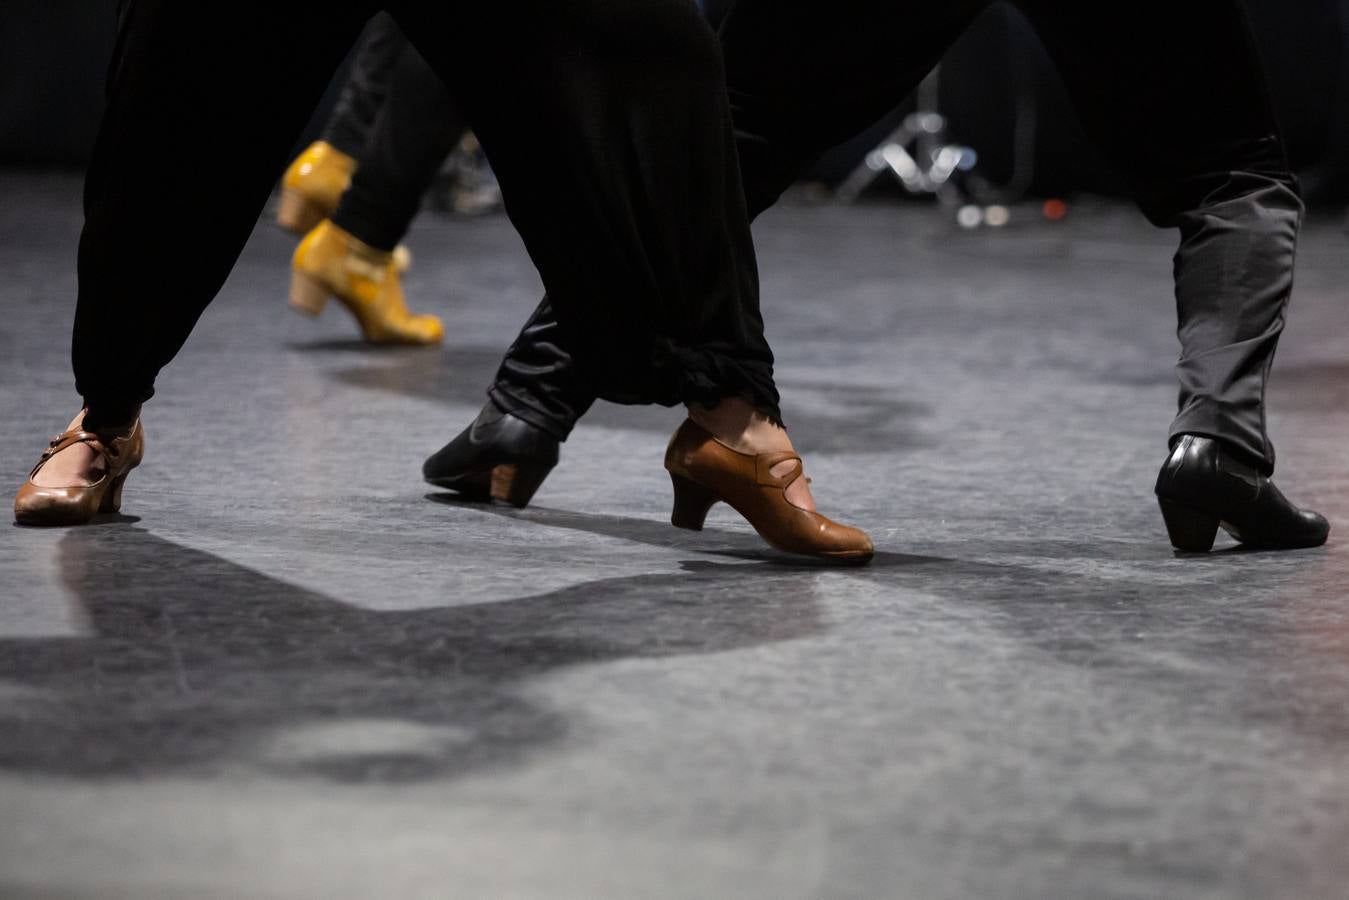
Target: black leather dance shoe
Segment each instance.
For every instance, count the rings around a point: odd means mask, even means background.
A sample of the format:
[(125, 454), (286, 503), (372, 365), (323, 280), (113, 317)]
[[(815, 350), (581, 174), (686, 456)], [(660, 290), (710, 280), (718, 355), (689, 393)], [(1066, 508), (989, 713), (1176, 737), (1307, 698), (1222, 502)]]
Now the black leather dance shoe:
[(1218, 440), (1196, 435), (1182, 435), (1162, 467), (1155, 489), (1171, 542), (1176, 549), (1187, 552), (1207, 552), (1212, 548), (1219, 525), (1247, 548), (1290, 549), (1318, 546), (1326, 542), (1330, 526), (1325, 518), (1314, 512), (1301, 510), (1285, 498), (1271, 480), (1224, 449)]
[(473, 500), (498, 499), (518, 507), (525, 507), (559, 459), (559, 440), (549, 433), (503, 411), (489, 401), (471, 425), (424, 462), (423, 471), (424, 479), (433, 485), (456, 491)]

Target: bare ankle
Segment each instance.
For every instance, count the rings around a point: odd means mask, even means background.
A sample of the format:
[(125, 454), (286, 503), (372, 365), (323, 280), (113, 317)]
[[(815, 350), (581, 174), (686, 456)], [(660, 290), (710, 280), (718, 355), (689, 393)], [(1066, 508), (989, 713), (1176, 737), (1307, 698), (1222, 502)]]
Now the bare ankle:
[(713, 408), (690, 404), (688, 410), (690, 419), (713, 435), (722, 443), (740, 452), (752, 453), (791, 449), (791, 443), (784, 429), (742, 398), (730, 397), (724, 399)]

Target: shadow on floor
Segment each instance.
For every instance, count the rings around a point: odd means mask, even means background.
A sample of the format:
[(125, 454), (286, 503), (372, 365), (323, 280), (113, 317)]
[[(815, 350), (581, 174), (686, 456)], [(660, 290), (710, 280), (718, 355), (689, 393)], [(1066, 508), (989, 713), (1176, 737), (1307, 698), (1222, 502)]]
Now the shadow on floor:
[[(875, 594), (878, 611), (890, 604), (915, 620), (969, 619), (996, 629), (1057, 664), (1079, 667), (1118, 685), (1178, 697), (1211, 696), (1243, 708), (1251, 724), (1289, 727), (1338, 748), (1349, 743), (1349, 709), (1341, 702), (1349, 687), (1349, 607), (1343, 603), (1343, 585), (1349, 582), (1349, 557), (1320, 548), (1289, 552), (1228, 551), (1177, 559), (1164, 540), (1153, 543), (1085, 539), (1080, 541), (976, 538), (949, 545), (949, 555), (878, 552), (870, 567), (834, 568), (828, 596), (857, 598)], [(753, 535), (716, 528), (697, 533), (678, 532), (664, 522), (611, 515), (593, 515), (534, 507), (521, 510), (495, 504), (470, 504), (443, 493), (429, 499), (548, 527), (566, 528), (658, 546), (771, 563), (753, 572), (798, 571), (808, 566), (767, 548)], [(982, 666), (975, 647), (969, 665)]]
[(564, 667), (623, 659), (703, 654), (802, 638), (824, 628), (810, 580), (769, 566), (689, 561), (680, 573), (603, 579), (514, 601), (391, 612), (357, 608), (131, 527), (72, 530), (60, 539), (60, 574), (90, 632), (86, 638), (0, 639), (0, 767), (59, 776), (132, 776), (237, 765), (352, 782), (417, 780), (510, 763), (564, 738), (584, 740), (584, 727), (526, 698), (520, 688), (526, 680)]
[[(660, 547), (727, 557), (752, 562), (770, 563), (775, 571), (826, 571), (845, 572), (860, 570), (858, 566), (797, 556), (773, 549), (754, 533), (710, 527), (697, 532), (673, 528), (667, 521), (559, 510), (534, 505), (521, 509), (501, 504), (467, 500), (455, 493), (441, 492), (426, 495), (426, 499), (445, 506), (476, 511), (542, 526), (568, 529)], [(871, 566), (907, 565), (951, 561), (946, 559), (880, 551)]]

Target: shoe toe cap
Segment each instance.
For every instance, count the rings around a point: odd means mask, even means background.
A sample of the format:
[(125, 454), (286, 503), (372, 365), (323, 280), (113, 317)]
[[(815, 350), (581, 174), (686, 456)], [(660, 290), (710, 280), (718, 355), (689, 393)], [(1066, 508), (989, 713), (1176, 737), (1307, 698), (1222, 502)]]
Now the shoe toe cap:
[(1324, 542), (1328, 537), (1330, 530), (1330, 523), (1325, 517), (1318, 513), (1310, 511), (1302, 511), (1301, 516), (1305, 533), (1311, 538)]
[(420, 317), (422, 329), (428, 340), (438, 342), (442, 340), (445, 333), (445, 329), (442, 320), (435, 316), (428, 315)]
[(860, 529), (850, 526), (829, 522), (822, 535), (825, 545), (822, 551), (828, 556), (840, 558), (868, 559), (874, 555), (875, 547), (869, 535)]
[(58, 488), (46, 488), (30, 483), (16, 495), (14, 506), (15, 522), (26, 525), (66, 525), (83, 523), (91, 517), (86, 500), (81, 494), (68, 489)]

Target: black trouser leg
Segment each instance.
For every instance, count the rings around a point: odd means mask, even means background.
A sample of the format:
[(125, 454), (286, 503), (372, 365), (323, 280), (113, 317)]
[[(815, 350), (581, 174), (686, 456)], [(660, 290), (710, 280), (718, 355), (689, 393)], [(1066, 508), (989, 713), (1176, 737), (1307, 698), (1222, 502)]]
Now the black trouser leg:
[(389, 14), (381, 12), (371, 19), (362, 36), (358, 51), (323, 133), (323, 140), (349, 156), (356, 157), (361, 155), (374, 131), (376, 122), (386, 100), (395, 68), (408, 46), (405, 36)]
[[(771, 356), (759, 318), (757, 276), (726, 101), (721, 60), (713, 33), (688, 0), (515, 0), (497, 3), (466, 3), (450, 9), (406, 2), (393, 8), (405, 31), (459, 99), (500, 180), (506, 209), (539, 270), (583, 379), (594, 395), (618, 402), (714, 403), (729, 395), (742, 395), (771, 416), (778, 415)], [(478, 35), (473, 42), (452, 42), (450, 34)]]
[(1155, 0), (1123, 4), (1083, 4), (1060, 0), (1022, 0), (1022, 5), (1061, 70), (1089, 134), (1134, 179), (1142, 209), (1156, 225), (1179, 227), (1182, 240), (1174, 261), (1181, 356), (1177, 369), (1181, 385), (1179, 412), (1169, 431), (1173, 439), (1187, 432), (1218, 438), (1267, 474), (1273, 470), (1274, 452), (1266, 432), (1264, 394), (1291, 289), (1295, 244), (1302, 208), (1267, 94), (1264, 74), (1240, 0), (1194, 0), (1178, 4)]
[(581, 375), (549, 297), (545, 296), (505, 356), (488, 394), (497, 407), (549, 433), (560, 440), (565, 440), (596, 399), (595, 392)]
[[(727, 0), (708, 10), (719, 25), (747, 208), (752, 219), (765, 210), (829, 148), (865, 129), (908, 95), (945, 50), (987, 4), (989, 0), (959, 0), (922, 9), (903, 3), (880, 3), (875, 0), (839, 0), (826, 11), (822, 7), (765, 0)], [(595, 399), (574, 371), (566, 334), (557, 327), (550, 300), (546, 296), (504, 359), (488, 395), (500, 408), (564, 439)]]
[[(321, 21), (296, 5), (248, 0), (229, 3), (186, 3), (175, 0), (131, 0), (126, 6), (108, 81), (108, 101), (85, 184), (85, 224), (79, 250), (79, 297), (72, 342), (77, 388), (95, 413), (108, 421), (152, 396), (156, 373), (172, 359), (230, 271), (315, 103), (369, 14), (356, 3), (332, 6)], [(213, 191), (201, 192), (200, 171), (212, 173)], [(191, 150), (193, 166), (182, 165), (182, 154)]]
[(357, 156), (357, 169), (333, 217), (334, 223), (374, 248), (390, 251), (403, 239), (441, 165), (467, 129), (465, 121), (447, 88), (414, 47), (406, 44), (388, 83), (388, 93), (363, 150)]

